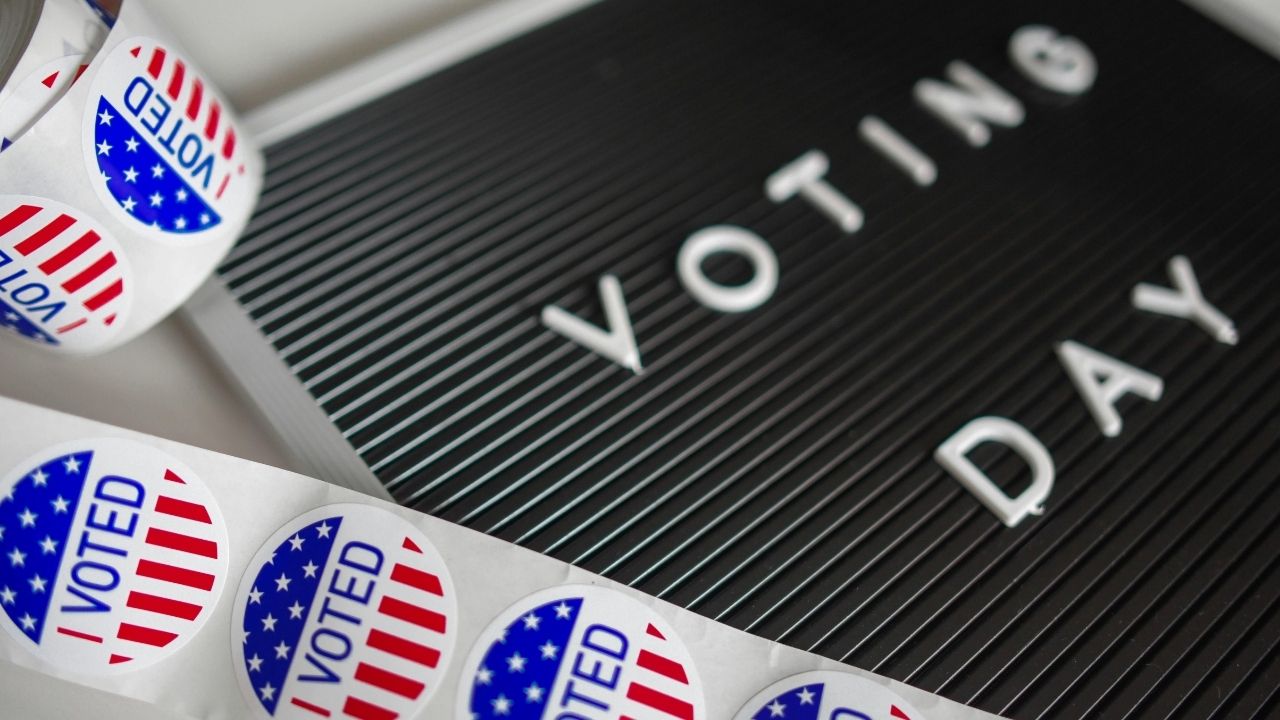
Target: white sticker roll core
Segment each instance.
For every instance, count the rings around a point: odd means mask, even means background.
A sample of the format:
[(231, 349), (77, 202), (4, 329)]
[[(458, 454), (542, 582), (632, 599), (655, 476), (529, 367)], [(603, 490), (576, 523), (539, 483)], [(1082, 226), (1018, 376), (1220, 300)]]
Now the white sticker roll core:
[[(12, 144), (54, 104), (79, 76), (107, 36), (108, 26), (85, 0), (6, 0), (14, 17), (4, 18), (14, 36), (5, 38), (6, 42), (20, 43), (25, 39), (25, 45), (8, 45), (11, 52), (22, 52), (0, 89), (0, 152)], [(20, 25), (33, 19), (35, 24), (27, 38)]]

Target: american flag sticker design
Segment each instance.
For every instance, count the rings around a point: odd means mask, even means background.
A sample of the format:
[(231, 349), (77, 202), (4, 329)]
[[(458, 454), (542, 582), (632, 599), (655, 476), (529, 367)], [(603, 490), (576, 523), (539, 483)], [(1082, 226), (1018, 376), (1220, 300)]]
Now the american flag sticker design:
[(6, 479), (0, 509), (0, 622), (14, 641), (47, 663), (77, 674), (100, 675), (136, 670), (173, 654), (197, 633), (214, 610), (227, 570), (227, 536), (223, 520), (209, 492), (191, 470), (154, 448), (118, 439), (99, 439), (50, 449), (20, 466)]
[(736, 715), (735, 720), (926, 720), (925, 716), (917, 711), (885, 685), (854, 674), (831, 671), (814, 671), (789, 677), (770, 686), (756, 696)]
[(414, 717), (438, 689), (453, 653), (458, 615), (453, 586), (439, 553), (413, 524), (385, 510), (358, 504), (337, 504), (314, 510), (287, 524), (264, 544), (250, 565), (239, 589), (233, 620), (233, 657), (242, 690), (261, 718), (354, 718), (358, 720), (391, 720)]
[(246, 150), (227, 107), (187, 60), (170, 47), (149, 38), (133, 37), (114, 48), (94, 78), (85, 117), (84, 148), (91, 178), (104, 202), (155, 238), (181, 240), (205, 236), (234, 213), (247, 213), (252, 205), (251, 191), (244, 179)]
[(129, 265), (120, 245), (84, 213), (52, 200), (28, 196), (0, 195), (0, 326), (36, 342), (75, 351), (91, 350), (109, 341), (122, 325), (132, 300), (132, 280)]
[(670, 626), (655, 611), (621, 592), (603, 587), (582, 585), (553, 588), (536, 593), (513, 606), (491, 624), (469, 657), (459, 694), (458, 717), (476, 720), (504, 719), (545, 720), (568, 718), (576, 720), (706, 720), (703, 691), (690, 655)]

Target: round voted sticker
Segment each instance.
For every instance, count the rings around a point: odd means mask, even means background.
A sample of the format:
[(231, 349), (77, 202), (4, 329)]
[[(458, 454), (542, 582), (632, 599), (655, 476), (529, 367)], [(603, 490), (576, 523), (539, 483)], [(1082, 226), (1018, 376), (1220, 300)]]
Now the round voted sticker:
[(155, 239), (182, 242), (203, 239), (231, 213), (247, 212), (252, 203), (252, 191), (245, 179), (245, 151), (227, 109), (190, 63), (171, 47), (150, 38), (136, 37), (125, 40), (112, 51), (94, 78), (84, 122), (84, 147), (90, 175), (102, 201), (124, 218), (126, 223)]
[(59, 202), (31, 196), (0, 195), (0, 326), (43, 345), (74, 351), (89, 351), (108, 343), (121, 327), (131, 304), (133, 287), (130, 268), (120, 245), (89, 216)]
[(149, 446), (118, 439), (98, 439), (55, 447), (25, 462), (5, 479), (0, 507), (0, 622), (18, 643), (44, 661), (68, 671), (98, 675), (141, 668), (172, 655), (198, 632), (215, 608), (227, 572), (227, 531), (213, 498), (195, 474), (173, 458)]
[(576, 585), (546, 589), (525, 598), (499, 616), (483, 634), (468, 659), (458, 697), (457, 718), (472, 720), (506, 719), (539, 720), (570, 718), (585, 720), (703, 720), (707, 717), (701, 684), (689, 653), (671, 627), (651, 608), (619, 591), (598, 586)]
[(834, 671), (814, 671), (791, 676), (773, 684), (752, 698), (736, 716), (734, 720), (924, 720), (924, 716), (886, 686), (854, 674)]
[(348, 717), (384, 720), (413, 717), (436, 691), (453, 653), (457, 619), (455, 591), (441, 556), (414, 525), (390, 512), (363, 504), (336, 504), (310, 511), (282, 527), (259, 549), (240, 585), (233, 617), (233, 656), (242, 689), (259, 716), (278, 718)]

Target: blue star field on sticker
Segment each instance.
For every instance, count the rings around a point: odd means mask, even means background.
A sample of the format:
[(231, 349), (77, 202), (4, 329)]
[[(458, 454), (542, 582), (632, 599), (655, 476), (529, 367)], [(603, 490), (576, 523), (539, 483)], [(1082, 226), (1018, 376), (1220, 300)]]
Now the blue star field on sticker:
[[(111, 195), (123, 210), (140, 222), (170, 233), (184, 234), (198, 232), (218, 225), (222, 218), (201, 198), (201, 194), (181, 176), (181, 168), (174, 168), (158, 153), (114, 106), (104, 98), (100, 98), (95, 126), (95, 155), (102, 179)], [(199, 181), (200, 175), (195, 168), (193, 180)], [(137, 121), (145, 122), (145, 114)], [(182, 158), (180, 146), (177, 157)]]
[(288, 539), (262, 568), (250, 590), (241, 633), (244, 647), (245, 668), (261, 703), (268, 713), (274, 714), (293, 659), (298, 649), (308, 613), (315, 599), (324, 567), (330, 554), (336, 533), (342, 522), (342, 517), (332, 517), (312, 523)]
[(481, 720), (491, 718), (507, 718), (528, 719), (541, 718), (563, 660), (563, 651), (568, 643), (583, 602), (581, 598), (567, 598), (534, 608), (507, 627), (488, 651), (474, 679), (471, 706), (472, 719)]
[(819, 670), (801, 673), (778, 681), (762, 690), (754, 697), (734, 716), (736, 720), (923, 720), (923, 716), (883, 682), (840, 671)]
[[(782, 718), (789, 720), (818, 720), (824, 686), (820, 683), (798, 687), (774, 698), (751, 716), (752, 720), (776, 720)], [(848, 715), (846, 720), (870, 720), (864, 716)]]
[(49, 615), (53, 581), (57, 578), (72, 525), (76, 507), (93, 454), (85, 451), (48, 461), (20, 480), (0, 501), (0, 606), (21, 632), (38, 645), (41, 641)]

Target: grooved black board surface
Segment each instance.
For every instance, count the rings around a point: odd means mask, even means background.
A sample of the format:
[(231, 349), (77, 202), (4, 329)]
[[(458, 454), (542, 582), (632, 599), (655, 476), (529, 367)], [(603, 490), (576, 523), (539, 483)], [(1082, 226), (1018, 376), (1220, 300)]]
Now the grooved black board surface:
[[(1280, 158), (1280, 63), (1174, 2), (823, 3), (611, 0), (515, 40), (270, 148), (268, 184), (253, 226), (221, 271), (235, 297), (400, 502), (571, 561), (726, 622), (1012, 717), (1241, 717), (1274, 715), (1280, 678), (1277, 556), (1280, 312), (1276, 160)], [(1009, 416), (1033, 431), (1051, 451), (1059, 474), (1045, 514), (1008, 530), (931, 460), (934, 448), (969, 419), (986, 414)], [(760, 310), (724, 316), (698, 305), (676, 279), (676, 251), (691, 232), (722, 222), (745, 226), (769, 240), (782, 268), (777, 293)], [(1027, 119), (976, 150), (914, 103), (911, 86), (964, 58), (1023, 101)], [(1124, 397), (1122, 435), (1105, 440), (1053, 354), (1054, 343), (1071, 338), (1163, 377), (1160, 401)], [(1008, 36), (1029, 22), (1048, 23), (1089, 43), (1101, 66), (1095, 88), (1074, 100), (1038, 89), (1009, 65)], [(646, 370), (636, 376), (543, 328), (538, 313), (549, 302), (603, 324), (596, 279), (608, 272), (621, 278)], [(1136, 282), (1169, 283), (1165, 263), (1177, 253), (1190, 257), (1206, 296), (1237, 323), (1239, 345), (1219, 344), (1191, 323), (1134, 310), (1128, 296)], [(865, 209), (866, 226), (847, 236), (800, 199), (777, 205), (763, 195), (764, 178), (811, 147), (831, 157), (830, 180)], [(938, 183), (919, 189), (857, 137), (857, 123), (866, 114), (882, 116), (938, 162)], [(974, 454), (995, 478), (1017, 489), (1026, 469), (990, 445)], [(724, 282), (745, 279), (746, 266), (720, 258), (709, 269)]]

